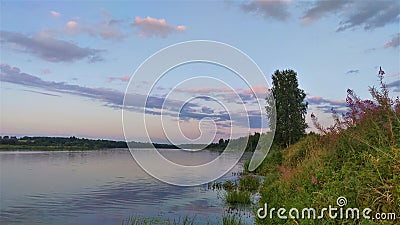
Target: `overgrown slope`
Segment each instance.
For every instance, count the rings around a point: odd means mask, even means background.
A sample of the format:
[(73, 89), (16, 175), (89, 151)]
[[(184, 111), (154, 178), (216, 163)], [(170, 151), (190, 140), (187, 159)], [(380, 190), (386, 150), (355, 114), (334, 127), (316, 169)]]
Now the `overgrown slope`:
[[(350, 89), (346, 100), (350, 111), (344, 115), (339, 115), (333, 111), (334, 125), (326, 129), (319, 125), (317, 119), (313, 116), (314, 124), (320, 131), (322, 135), (310, 135), (293, 145), (285, 149), (273, 148), (261, 166), (256, 172), (265, 176), (264, 184), (261, 189), (260, 207), (264, 207), (264, 203), (268, 204), (267, 219), (257, 219), (257, 224), (400, 224), (400, 108), (399, 99), (391, 100), (388, 96), (388, 91), (381, 78), (381, 87), (379, 91), (374, 88), (369, 89), (374, 100), (360, 100)], [(330, 206), (343, 209), (342, 220), (339, 213), (335, 219), (331, 218), (326, 211), (322, 219), (302, 219), (302, 209), (312, 207), (316, 209), (316, 217), (320, 216), (322, 208), (326, 208)], [(363, 218), (361, 211), (367, 207), (373, 211), (368, 215), (375, 218), (375, 213), (396, 213), (397, 218), (393, 220), (369, 220)], [(359, 219), (352, 218), (350, 212), (346, 220), (346, 208), (356, 208), (361, 209)], [(298, 208), (300, 218), (289, 218), (289, 212), (290, 208)], [(277, 210), (281, 207), (285, 208), (287, 219), (278, 219)], [(336, 200), (340, 197), (345, 197), (347, 202), (344, 206), (339, 207)], [(272, 220), (270, 216), (270, 208), (277, 208), (273, 212)]]

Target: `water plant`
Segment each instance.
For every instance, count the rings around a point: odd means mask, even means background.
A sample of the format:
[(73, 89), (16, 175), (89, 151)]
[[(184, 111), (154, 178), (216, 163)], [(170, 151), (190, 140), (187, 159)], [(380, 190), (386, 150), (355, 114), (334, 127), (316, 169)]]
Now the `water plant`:
[(239, 216), (239, 218), (235, 217), (237, 216), (231, 215), (224, 215), (222, 219), (222, 225), (244, 225), (244, 224)]
[(228, 180), (224, 182), (223, 185), (224, 190), (229, 191), (231, 191), (237, 187), (235, 186), (237, 186), (235, 182)]
[(248, 191), (253, 193), (253, 192), (257, 191), (260, 185), (260, 180), (257, 176), (253, 175), (243, 175), (239, 180), (239, 189), (242, 190)]
[(237, 190), (233, 190), (226, 193), (225, 198), (226, 202), (231, 205), (242, 205), (249, 204), (251, 203), (250, 196), (250, 192), (246, 191)]
[(194, 225), (195, 223), (195, 217), (193, 217), (185, 216), (185, 217), (171, 220), (171, 219), (152, 218), (148, 218), (132, 217), (128, 219), (121, 224), (126, 225)]

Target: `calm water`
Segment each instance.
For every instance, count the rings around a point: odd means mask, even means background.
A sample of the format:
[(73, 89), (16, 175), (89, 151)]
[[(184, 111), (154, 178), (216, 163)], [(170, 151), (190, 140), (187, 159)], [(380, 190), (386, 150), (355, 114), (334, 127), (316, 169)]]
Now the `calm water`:
[[(191, 187), (182, 187), (166, 184), (155, 179), (144, 172), (132, 158), (128, 150), (124, 149), (112, 150), (76, 152), (0, 152), (0, 224), (83, 224), (87, 225), (96, 224), (122, 224), (123, 220), (133, 216), (139, 217), (178, 218), (186, 215), (195, 216), (197, 223), (220, 222), (225, 208), (222, 198), (223, 192), (208, 190), (206, 185)], [(197, 162), (209, 161), (217, 157), (219, 153), (207, 151), (200, 151), (195, 154), (190, 152), (173, 150), (161, 150), (165, 155), (178, 161)], [(241, 171), (244, 159), (250, 157), (246, 154), (239, 164), (218, 181), (234, 178), (232, 172)]]

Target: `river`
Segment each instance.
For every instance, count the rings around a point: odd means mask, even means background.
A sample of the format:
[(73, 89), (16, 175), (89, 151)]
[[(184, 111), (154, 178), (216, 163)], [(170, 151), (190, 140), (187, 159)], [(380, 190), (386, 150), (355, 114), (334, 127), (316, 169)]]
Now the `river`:
[[(148, 217), (174, 220), (188, 216), (195, 219), (196, 224), (221, 224), (222, 216), (227, 208), (223, 199), (223, 191), (210, 190), (207, 185), (203, 185), (191, 187), (181, 187), (164, 183), (152, 177), (142, 170), (135, 162), (127, 149), (110, 149), (108, 150), (86, 151), (9, 151), (0, 152), (0, 224), (25, 224), (38, 225), (47, 224), (80, 225), (121, 224), (130, 217)], [(218, 156), (218, 152), (201, 150), (195, 154), (187, 151), (169, 150), (160, 150), (165, 154), (180, 161), (193, 161), (194, 154), (198, 162), (210, 160)], [(241, 171), (244, 160), (250, 158), (246, 152), (239, 163), (230, 171), (216, 181), (232, 180), (236, 177), (231, 173)], [(243, 218), (248, 222), (253, 220), (247, 216)]]

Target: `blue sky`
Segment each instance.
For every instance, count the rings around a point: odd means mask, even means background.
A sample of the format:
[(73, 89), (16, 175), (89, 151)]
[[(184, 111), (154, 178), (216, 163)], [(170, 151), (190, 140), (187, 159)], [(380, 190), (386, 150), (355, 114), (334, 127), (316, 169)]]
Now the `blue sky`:
[[(309, 113), (314, 112), (326, 126), (330, 121), (329, 108), (343, 109), (346, 90), (350, 88), (363, 98), (369, 97), (368, 86), (377, 85), (377, 74), (380, 65), (386, 72), (385, 81), (390, 84), (393, 96), (398, 96), (400, 79), (399, 47), (400, 37), (399, 25), (400, 3), (396, 1), (276, 1), (220, 1), (216, 2), (144, 1), (131, 2), (123, 1), (50, 2), (38, 1), (1, 1), (1, 94), (1, 135), (29, 135), (74, 136), (124, 140), (121, 118), (121, 104), (129, 79), (140, 64), (157, 51), (175, 43), (193, 40), (212, 40), (226, 43), (239, 49), (253, 59), (264, 73), (269, 82), (275, 69), (294, 69), (298, 74), (300, 87), (306, 91), (309, 104)], [(230, 84), (242, 96), (246, 96), (248, 88), (237, 80), (232, 72), (216, 66), (203, 64), (191, 64), (171, 71), (152, 94), (155, 102), (162, 101), (183, 76), (212, 76)], [(229, 119), (223, 116), (221, 105), (198, 99), (185, 112), (192, 109), (181, 122), (185, 135), (193, 139), (201, 134), (198, 127), (203, 114), (219, 114), (222, 128), (218, 130), (215, 139), (222, 137), (227, 138)], [(235, 105), (231, 95), (224, 90), (222, 85), (215, 83), (189, 82), (178, 90), (178, 98), (182, 100), (201, 94), (214, 92), (224, 103)], [(243, 128), (236, 136), (256, 131), (260, 126), (252, 120), (250, 129)], [(211, 135), (215, 123), (207, 121), (201, 125)], [(133, 138), (139, 141), (147, 140), (143, 131), (139, 129)], [(138, 93), (151, 81), (133, 84)], [(139, 123), (142, 118), (139, 111), (132, 111), (130, 115)], [(156, 133), (154, 141), (165, 142), (165, 135)], [(158, 130), (156, 115), (150, 115), (154, 128)], [(167, 118), (167, 126), (175, 126), (175, 118)], [(178, 143), (186, 140), (176, 136)], [(257, 91), (263, 91), (261, 86)]]

